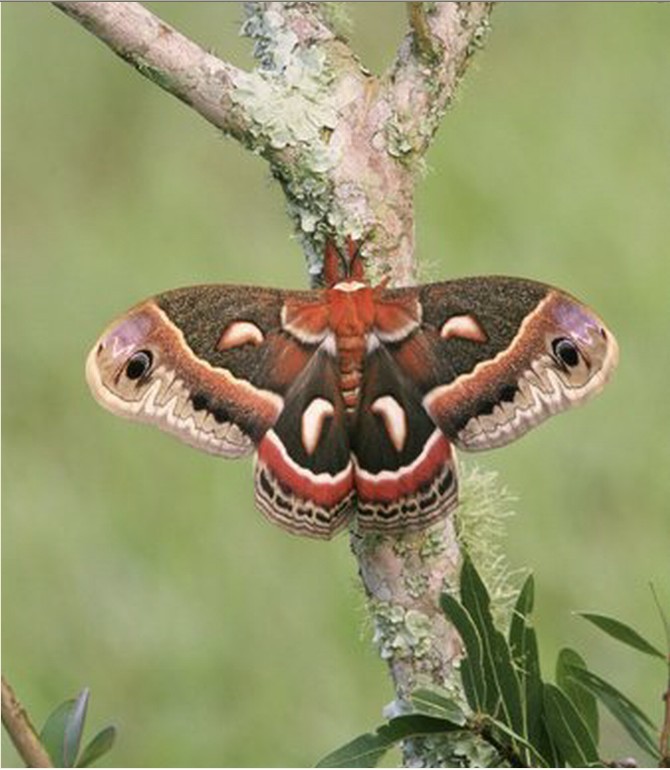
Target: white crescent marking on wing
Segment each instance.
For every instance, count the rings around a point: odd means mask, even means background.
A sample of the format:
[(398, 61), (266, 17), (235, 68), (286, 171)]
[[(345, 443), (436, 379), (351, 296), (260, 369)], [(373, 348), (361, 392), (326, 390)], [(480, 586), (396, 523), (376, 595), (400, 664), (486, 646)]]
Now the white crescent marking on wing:
[(308, 455), (312, 455), (315, 450), (322, 432), (324, 422), (326, 418), (334, 414), (334, 409), (333, 404), (321, 397), (316, 397), (310, 403), (303, 413), (301, 423), (301, 436), (303, 445)]
[(246, 321), (234, 321), (227, 326), (221, 336), (217, 346), (218, 350), (225, 350), (247, 344), (259, 345), (264, 341), (264, 336), (260, 329), (253, 323)]
[(440, 335), (443, 339), (458, 338), (462, 338), (477, 342), (484, 342), (488, 339), (481, 326), (474, 317), (468, 314), (456, 315), (447, 319), (440, 330)]
[(372, 412), (381, 416), (388, 434), (397, 452), (401, 452), (406, 440), (407, 434), (407, 419), (405, 411), (395, 398), (389, 395), (385, 395), (376, 399), (373, 403), (371, 407)]

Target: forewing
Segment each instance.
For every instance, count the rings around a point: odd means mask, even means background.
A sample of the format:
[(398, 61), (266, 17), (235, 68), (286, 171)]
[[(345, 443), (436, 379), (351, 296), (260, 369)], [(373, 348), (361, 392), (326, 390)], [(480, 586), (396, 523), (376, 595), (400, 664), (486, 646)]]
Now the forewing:
[(407, 377), (416, 382), (422, 393), (422, 403), (435, 422), (459, 447), (469, 450), (486, 449), (503, 445), (519, 437), (549, 416), (584, 401), (601, 390), (616, 365), (618, 354), (617, 342), (595, 313), (572, 297), (547, 285), (527, 280), (487, 276), (427, 285), (418, 288), (386, 292), (391, 299), (406, 292), (414, 292), (422, 313), (420, 329), (395, 345), (394, 358)]
[(282, 412), (287, 391), (313, 355), (316, 347), (299, 343), (282, 328), (281, 313), (287, 300), (296, 302), (312, 297), (311, 293), (287, 292), (250, 287), (207, 285), (170, 291), (140, 303), (111, 325), (96, 344), (87, 361), (87, 378), (93, 394), (102, 405), (118, 415), (154, 424), (196, 447), (211, 453), (232, 457), (249, 454)]

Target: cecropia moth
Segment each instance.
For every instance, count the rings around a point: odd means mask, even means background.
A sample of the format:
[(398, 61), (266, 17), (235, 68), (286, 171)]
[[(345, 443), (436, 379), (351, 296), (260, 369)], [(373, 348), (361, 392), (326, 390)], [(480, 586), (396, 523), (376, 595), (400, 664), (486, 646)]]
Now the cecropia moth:
[(362, 261), (351, 244), (345, 258), (331, 244), (326, 249), (324, 290), (296, 291), (225, 285), (205, 285), (169, 291), (140, 303), (111, 324), (93, 348), (86, 363), (87, 381), (96, 400), (117, 415), (157, 425), (198, 449), (227, 457), (239, 457), (255, 451), (255, 499), (262, 512), (289, 532), (328, 539), (356, 515), (359, 530), (393, 534), (429, 526), (457, 505), (458, 483), (454, 447), (473, 452), (501, 446), (517, 438), (549, 416), (598, 394), (617, 364), (618, 350), (615, 338), (592, 311), (562, 291), (534, 281), (502, 277), (478, 277), (397, 289), (369, 285), (364, 279)]

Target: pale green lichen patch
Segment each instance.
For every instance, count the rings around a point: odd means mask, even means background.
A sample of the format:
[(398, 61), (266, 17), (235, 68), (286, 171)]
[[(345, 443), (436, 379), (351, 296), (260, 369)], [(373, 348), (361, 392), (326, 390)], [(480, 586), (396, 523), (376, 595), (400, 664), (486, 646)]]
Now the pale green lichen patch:
[(435, 530), (428, 533), (423, 542), (419, 550), (419, 554), (422, 559), (430, 559), (440, 555), (446, 550), (446, 542), (442, 531), (435, 531)]
[(498, 759), (498, 755), (494, 748), (471, 731), (457, 731), (439, 735), (422, 737), (412, 739), (410, 749), (412, 757), (421, 757), (421, 765), (412, 764), (411, 766), (432, 767), (470, 767), (477, 768), (494, 767)]
[(398, 536), (392, 540), (392, 547), (394, 554), (401, 558), (403, 558), (407, 555), (413, 551), (412, 547), (409, 543), (407, 539), (401, 536)]
[(413, 598), (418, 598), (426, 593), (429, 584), (429, 580), (427, 575), (420, 573), (410, 573), (405, 576), (404, 582), (407, 593)]
[(479, 22), (474, 31), (468, 44), (467, 55), (469, 57), (479, 50), (483, 48), (491, 28), (490, 20), (488, 16), (486, 16)]
[(409, 133), (406, 128), (407, 121), (402, 119), (398, 114), (394, 114), (388, 122), (386, 131), (387, 133), (387, 150), (390, 155), (396, 158), (402, 159), (416, 151), (415, 143), (411, 140)]
[[(263, 137), (271, 148), (278, 149), (303, 143), (324, 152), (322, 138), (324, 129), (333, 129), (337, 122), (337, 109), (331, 87), (333, 78), (323, 46), (303, 46), (296, 35), (286, 22), (285, 14), (270, 8), (261, 13), (255, 13), (243, 24), (242, 33), (254, 39), (254, 54), (261, 64), (255, 72), (237, 72), (232, 100), (243, 107), (254, 123), (251, 132)], [(329, 168), (332, 162), (326, 164), (326, 158), (320, 158), (321, 168)]]
[[(287, 64), (298, 39), (295, 34), (286, 23), (285, 15), (269, 6), (263, 11), (259, 10), (260, 3), (248, 3), (250, 14), (241, 29), (241, 34), (250, 38), (254, 41), (254, 55), (263, 68), (279, 70)], [(286, 8), (294, 3), (285, 3)]]
[[(264, 138), (269, 147), (276, 149), (303, 144), (319, 148), (317, 156), (319, 167), (325, 170), (331, 167), (333, 161), (322, 141), (323, 129), (335, 129), (337, 121), (337, 109), (332, 97), (327, 97), (323, 82), (318, 80), (316, 72), (301, 68), (305, 58), (300, 56), (301, 64), (294, 63), (294, 78), (258, 71), (236, 73), (232, 101), (241, 106), (253, 121), (251, 131), (255, 136)], [(326, 56), (321, 52), (310, 52), (313, 57)], [(300, 85), (301, 77), (305, 84)]]
[(378, 645), (381, 657), (387, 660), (393, 658), (412, 658), (416, 659), (424, 657), (431, 651), (433, 632), (431, 621), (428, 616), (416, 609), (405, 610), (402, 606), (373, 599), (370, 604), (375, 626), (374, 642)]

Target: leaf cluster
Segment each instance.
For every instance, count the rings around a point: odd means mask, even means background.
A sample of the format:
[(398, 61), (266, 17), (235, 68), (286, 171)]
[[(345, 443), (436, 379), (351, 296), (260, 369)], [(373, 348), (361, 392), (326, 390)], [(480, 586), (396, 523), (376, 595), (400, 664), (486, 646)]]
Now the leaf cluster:
[[(442, 739), (444, 763), (471, 766), (477, 742), (488, 747), (486, 767), (584, 767), (613, 766), (602, 758), (599, 748), (599, 704), (616, 718), (638, 746), (661, 766), (668, 766), (668, 748), (662, 733), (660, 741), (654, 724), (642, 710), (603, 678), (591, 671), (578, 653), (566, 647), (558, 655), (554, 683), (542, 680), (537, 637), (529, 619), (534, 605), (534, 584), (532, 575), (528, 576), (518, 596), (507, 637), (495, 627), (488, 590), (469, 558), (464, 561), (460, 579), (460, 600), (446, 592), (441, 598), (441, 607), (448, 620), (458, 629), (466, 652), (459, 666), (465, 702), (458, 702), (451, 693), (437, 688), (414, 691), (406, 712), (389, 720), (374, 732), (362, 735), (321, 759), (317, 767), (373, 767), (392, 746), (401, 742)], [(668, 661), (668, 657), (624, 623), (596, 613), (579, 613), (610, 636), (640, 652)], [(470, 739), (469, 757), (465, 738)]]
[(80, 753), (81, 743), (89, 700), (89, 691), (87, 687), (75, 698), (64, 701), (49, 715), (40, 734), (40, 741), (48, 753), (55, 767), (74, 768), (90, 767), (111, 749), (116, 737), (116, 728), (109, 725), (97, 733)]

